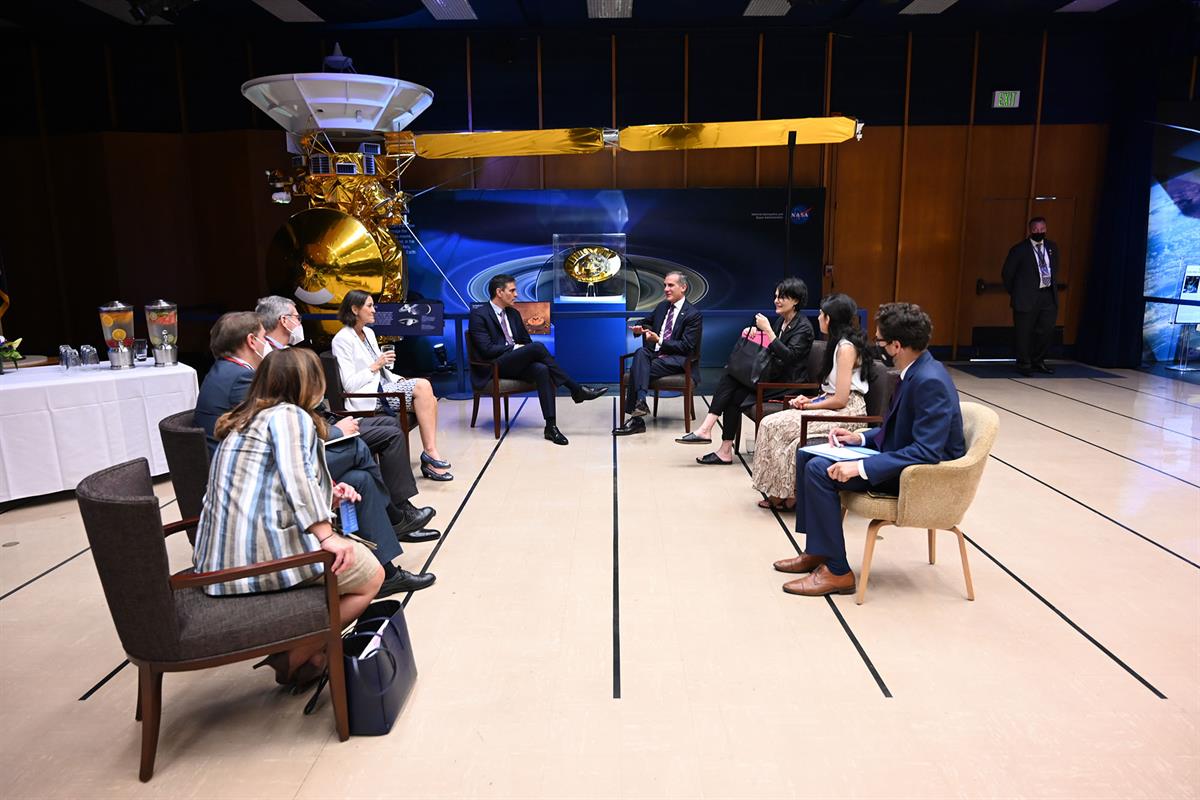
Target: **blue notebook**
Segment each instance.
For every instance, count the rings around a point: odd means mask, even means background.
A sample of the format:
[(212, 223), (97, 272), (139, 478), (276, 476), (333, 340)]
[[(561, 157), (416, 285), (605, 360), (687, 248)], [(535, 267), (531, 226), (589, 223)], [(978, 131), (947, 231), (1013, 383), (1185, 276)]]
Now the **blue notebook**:
[(851, 446), (831, 447), (828, 442), (799, 448), (805, 452), (837, 461), (861, 460), (871, 456), (879, 454), (879, 451), (867, 447)]

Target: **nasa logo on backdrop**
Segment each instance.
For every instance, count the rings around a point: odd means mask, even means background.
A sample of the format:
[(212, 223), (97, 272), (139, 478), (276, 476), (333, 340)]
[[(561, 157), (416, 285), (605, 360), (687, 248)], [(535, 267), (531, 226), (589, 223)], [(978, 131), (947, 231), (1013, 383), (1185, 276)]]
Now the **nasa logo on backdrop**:
[(791, 210), (790, 215), (791, 223), (795, 225), (805, 224), (810, 220), (812, 212), (812, 206), (801, 204), (794, 206)]

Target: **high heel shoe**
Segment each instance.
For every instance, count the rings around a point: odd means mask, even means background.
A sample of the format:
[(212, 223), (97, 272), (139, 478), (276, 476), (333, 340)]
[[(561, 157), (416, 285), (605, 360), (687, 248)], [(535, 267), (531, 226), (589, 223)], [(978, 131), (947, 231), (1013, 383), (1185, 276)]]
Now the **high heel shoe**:
[(450, 472), (437, 473), (428, 463), (421, 463), (421, 469), (422, 475), (428, 479), (440, 482), (453, 481), (454, 477)]
[(426, 452), (422, 451), (420, 459), (421, 463), (439, 469), (448, 469), (453, 465), (447, 461), (435, 459), (428, 455)]
[(253, 669), (257, 669), (264, 666), (269, 666), (274, 670), (276, 683), (282, 686), (288, 686), (292, 684), (291, 677), (288, 672), (289, 664), (289, 656), (287, 652), (280, 652), (271, 654), (259, 662), (253, 665)]

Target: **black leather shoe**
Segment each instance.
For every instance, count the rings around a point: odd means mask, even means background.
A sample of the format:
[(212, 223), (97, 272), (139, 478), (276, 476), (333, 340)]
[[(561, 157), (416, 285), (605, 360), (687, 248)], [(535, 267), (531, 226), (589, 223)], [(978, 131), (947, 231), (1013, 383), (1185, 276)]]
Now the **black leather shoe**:
[(431, 529), (421, 529), (416, 531), (402, 534), (397, 534), (398, 541), (402, 543), (421, 543), (434, 541), (440, 538), (441, 534), (439, 531)]
[(712, 452), (696, 459), (697, 463), (707, 465), (731, 465), (733, 460), (727, 461), (722, 460), (715, 452)]
[(431, 573), (423, 573), (418, 575), (399, 569), (394, 575), (384, 580), (377, 594), (378, 599), (402, 592), (415, 592), (433, 585), (437, 578)]
[(595, 386), (581, 385), (577, 393), (572, 396), (575, 403), (580, 403), (598, 398), (607, 393), (608, 387), (599, 387)]
[(431, 507), (417, 508), (406, 502), (406, 507), (398, 508), (400, 519), (394, 523), (394, 530), (398, 538), (402, 535), (421, 530), (432, 520), (437, 512)]
[(1033, 370), (1036, 372), (1043, 374), (1054, 374), (1055, 370), (1043, 362), (1034, 365)]
[(621, 426), (613, 430), (613, 436), (627, 436), (637, 434), (645, 433), (646, 429), (645, 421), (638, 417), (633, 417)]
[(544, 438), (549, 441), (557, 445), (569, 445), (569, 440), (561, 432), (556, 425), (550, 424), (545, 427), (544, 432)]
[(638, 401), (631, 412), (629, 412), (631, 417), (642, 417), (650, 414), (650, 410), (645, 400), (644, 399)]

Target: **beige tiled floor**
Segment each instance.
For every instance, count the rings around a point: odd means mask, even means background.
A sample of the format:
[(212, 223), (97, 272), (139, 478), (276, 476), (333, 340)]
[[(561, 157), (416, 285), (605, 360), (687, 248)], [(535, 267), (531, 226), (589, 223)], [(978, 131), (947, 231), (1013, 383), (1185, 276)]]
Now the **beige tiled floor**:
[[(1112, 382), (979, 380), (955, 371), (960, 390), (1001, 408), (1001, 434), (963, 530), (979, 545), (969, 550), (978, 600), (966, 602), (953, 539), (944, 533), (936, 567), (926, 564), (921, 531), (884, 529), (866, 605), (841, 596), (833, 602), (894, 697), (886, 698), (828, 602), (784, 596), (770, 562), (793, 551), (776, 518), (759, 508), (743, 467), (701, 468), (690, 460), (703, 450), (677, 446), (679, 402), (666, 399), (649, 435), (618, 440), (620, 699), (614, 699), (612, 400), (560, 405), (560, 424), (573, 442), (561, 449), (542, 441), (536, 400), (528, 401), (472, 491), (495, 445), (488, 428), (468, 429), (469, 404), (442, 401), (442, 442), (459, 478), (448, 485), (422, 481), (420, 501), (437, 506), (444, 527), (471, 493), (432, 566), (439, 584), (413, 597), (407, 612), (422, 675), (403, 715), (389, 736), (336, 742), (327, 701), (315, 716), (245, 664), (166, 677), (164, 718), (155, 778), (145, 786), (136, 780), (140, 727), (132, 719), (136, 675), (126, 667), (85, 701), (77, 699), (123, 660), (88, 552), (0, 600), (0, 776), (2, 797), (834, 797), (1196, 797), (1200, 784), (1200, 488), (1200, 388), (1128, 371)], [(2, 595), (87, 547), (73, 500), (57, 499), (0, 514), (0, 565)], [(852, 564), (860, 560), (865, 520), (846, 522)], [(409, 546), (401, 564), (418, 570), (433, 549)], [(1098, 642), (1167, 697), (1161, 700), (1097, 646)], [(1014, 574), (1095, 640), (1091, 642), (1018, 582)], [(187, 564), (186, 541), (173, 536), (173, 564)], [(174, 494), (165, 480), (157, 490), (166, 503)]]

